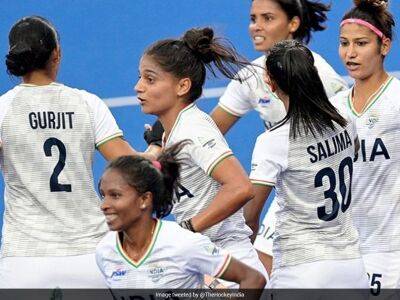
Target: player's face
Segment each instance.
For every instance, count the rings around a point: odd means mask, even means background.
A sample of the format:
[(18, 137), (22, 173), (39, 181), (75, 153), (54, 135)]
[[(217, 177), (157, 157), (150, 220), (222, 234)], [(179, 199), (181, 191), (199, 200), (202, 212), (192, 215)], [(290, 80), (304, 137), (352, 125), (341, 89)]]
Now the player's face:
[(139, 79), (135, 86), (135, 90), (143, 112), (147, 114), (151, 114), (159, 116), (164, 114), (178, 103), (177, 91), (179, 80), (170, 73), (164, 71), (154, 59), (147, 55), (145, 55), (141, 58), (139, 70)]
[(127, 184), (127, 183), (119, 171), (110, 169), (103, 174), (100, 184), (100, 194), (103, 200), (101, 207), (106, 219), (107, 224), (112, 231), (123, 231), (133, 226), (143, 213), (141, 206), (143, 205), (141, 197), (136, 189)]
[(292, 39), (292, 34), (297, 28), (294, 27), (292, 21), (288, 19), (288, 17), (285, 12), (280, 6), (280, 5), (273, 0), (254, 0), (251, 7), (250, 16), (249, 32), (256, 50), (265, 52), (267, 51), (278, 42), (288, 39)]
[(340, 36), (339, 54), (350, 76), (357, 80), (363, 80), (368, 78), (378, 71), (378, 70), (383, 68), (383, 55), (386, 55), (388, 50), (384, 44), (380, 45), (376, 34), (366, 27), (358, 24), (346, 24), (341, 27)]

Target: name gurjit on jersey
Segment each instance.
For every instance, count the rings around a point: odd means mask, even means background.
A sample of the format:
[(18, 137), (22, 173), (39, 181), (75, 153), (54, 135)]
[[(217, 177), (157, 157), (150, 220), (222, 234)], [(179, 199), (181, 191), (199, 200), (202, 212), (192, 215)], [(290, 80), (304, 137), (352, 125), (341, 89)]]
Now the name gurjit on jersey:
[(30, 112), (28, 116), (29, 116), (29, 122), (32, 129), (39, 129), (37, 128), (44, 129), (73, 129), (73, 122), (74, 112), (61, 112), (45, 111), (40, 112)]

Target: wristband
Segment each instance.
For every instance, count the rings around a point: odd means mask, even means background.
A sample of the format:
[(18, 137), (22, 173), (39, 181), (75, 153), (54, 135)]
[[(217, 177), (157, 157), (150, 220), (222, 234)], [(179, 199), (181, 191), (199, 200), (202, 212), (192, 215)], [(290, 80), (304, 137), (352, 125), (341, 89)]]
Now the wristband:
[(194, 229), (193, 225), (192, 224), (191, 219), (186, 220), (182, 221), (179, 225), (183, 228), (193, 232), (197, 232)]
[(147, 144), (150, 145), (156, 145), (160, 147), (162, 147), (162, 138), (164, 131), (164, 129), (160, 121), (158, 120), (153, 124), (151, 129), (146, 129), (144, 133), (144, 138)]

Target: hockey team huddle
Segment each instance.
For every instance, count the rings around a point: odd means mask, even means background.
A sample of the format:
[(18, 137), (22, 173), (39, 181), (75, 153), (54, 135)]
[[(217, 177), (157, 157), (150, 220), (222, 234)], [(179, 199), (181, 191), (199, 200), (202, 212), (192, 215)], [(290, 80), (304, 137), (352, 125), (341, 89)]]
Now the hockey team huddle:
[[(242, 57), (227, 43), (215, 36), (212, 28), (194, 28), (186, 31), (181, 38), (158, 40), (145, 49), (140, 61), (139, 74), (135, 89), (143, 113), (157, 116), (157, 122), (145, 130), (146, 151), (138, 152), (130, 146), (105, 103), (96, 95), (56, 82), (62, 53), (57, 30), (48, 20), (39, 16), (24, 17), (15, 23), (9, 32), (9, 50), (5, 62), (9, 74), (20, 77), (22, 82), (0, 97), (0, 163), (5, 183), (4, 212), (0, 258), (0, 288), (204, 288), (265, 289), (309, 288), (314, 289), (337, 288), (360, 289), (400, 288), (400, 143), (396, 134), (400, 134), (400, 103), (396, 98), (400, 93), (400, 81), (385, 70), (384, 61), (390, 51), (395, 23), (386, 0), (354, 0), (354, 6), (341, 18), (338, 53), (354, 83), (351, 88), (321, 56), (307, 48), (312, 31), (323, 31), (329, 6), (319, 1), (301, 0), (251, 0), (249, 32), (254, 48), (263, 55), (251, 63)], [(265, 125), (265, 131), (255, 140), (250, 175), (245, 171), (223, 137), (244, 114), (256, 109)], [(196, 100), (201, 98), (207, 70), (220, 73), (231, 81), (210, 116), (196, 107)], [(98, 183), (93, 180), (92, 165), (96, 149), (109, 162)], [(264, 220), (260, 220), (261, 212), (273, 189), (276, 193)], [(171, 213), (175, 221), (162, 220)]]

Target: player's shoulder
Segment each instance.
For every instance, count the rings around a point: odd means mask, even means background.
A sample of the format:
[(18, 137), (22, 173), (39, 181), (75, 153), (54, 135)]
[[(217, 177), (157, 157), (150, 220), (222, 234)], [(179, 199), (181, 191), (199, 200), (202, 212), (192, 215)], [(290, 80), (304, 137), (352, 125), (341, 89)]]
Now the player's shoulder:
[(331, 77), (336, 77), (341, 78), (340, 76), (326, 60), (321, 55), (317, 53), (312, 51), (312, 54), (314, 58), (314, 64), (320, 74), (325, 76), (329, 75)]
[(2, 95), (0, 97), (0, 123), (2, 123), (4, 118), (8, 112), (10, 107), (12, 106), (12, 103), (13, 101), (16, 97), (21, 88), (20, 86), (16, 86)]
[(86, 102), (87, 102), (90, 104), (97, 104), (102, 102), (102, 100), (96, 95), (84, 89), (82, 89), (66, 86), (68, 85), (63, 85), (59, 84), (62, 88), (63, 92), (70, 94), (71, 96), (75, 95), (79, 97)]
[(18, 85), (13, 88), (9, 90), (5, 93), (0, 96), (0, 105), (5, 102), (12, 100), (21, 89), (22, 88)]
[(317, 69), (322, 68), (332, 68), (328, 62), (319, 54), (313, 51), (311, 51), (314, 59), (314, 63), (317, 68)]
[(352, 90), (351, 88), (338, 92), (337, 94), (329, 98), (329, 100), (335, 107), (339, 107), (347, 104), (348, 100), (348, 98)]
[(258, 136), (256, 142), (256, 146), (268, 150), (268, 152), (279, 152), (283, 150), (287, 145), (289, 140), (290, 126), (290, 122), (286, 122), (280, 126), (279, 124), (264, 132)]
[(188, 230), (183, 228), (176, 222), (172, 221), (162, 220), (162, 224), (161, 229), (163, 231), (164, 241), (165, 243), (165, 237), (167, 236), (172, 239), (168, 241), (173, 244), (178, 245), (176, 251), (181, 254), (185, 256), (191, 248), (198, 246), (200, 244), (207, 243), (209, 238), (199, 233), (194, 233)]
[[(263, 73), (265, 66), (266, 57), (267, 56), (263, 55), (251, 61), (249, 65), (246, 66), (239, 70), (238, 75), (247, 82), (255, 77), (254, 75), (258, 76), (263, 74)], [(237, 81), (231, 81), (234, 82), (239, 82)]]
[(116, 247), (117, 236), (118, 232), (114, 231), (110, 231), (101, 239), (96, 248), (96, 252), (99, 252), (111, 250), (115, 249)]
[(393, 76), (392, 75), (388, 82), (386, 92), (389, 96), (395, 95), (396, 97), (397, 98), (400, 92), (400, 80), (397, 78)]
[(264, 55), (261, 56), (250, 62), (252, 63), (252, 64), (263, 67), (265, 66), (266, 56)]
[(201, 110), (193, 103), (182, 111), (178, 117), (174, 130), (175, 134), (179, 131), (179, 135), (186, 135), (190, 137), (197, 133), (204, 132), (204, 131), (217, 133), (218, 131), (216, 124), (208, 114)]
[(263, 141), (268, 140), (268, 141), (275, 140), (280, 140), (285, 139), (288, 137), (290, 129), (290, 123), (291, 122), (287, 121), (285, 123), (281, 124), (279, 123), (261, 134), (259, 136), (257, 139), (259, 139)]
[(161, 223), (160, 230), (161, 231), (163, 236), (167, 235), (175, 240), (176, 238), (176, 242), (188, 239), (188, 237), (190, 241), (190, 238), (193, 233), (181, 227), (178, 223), (174, 221), (164, 220), (160, 220)]

